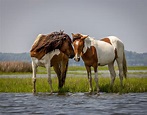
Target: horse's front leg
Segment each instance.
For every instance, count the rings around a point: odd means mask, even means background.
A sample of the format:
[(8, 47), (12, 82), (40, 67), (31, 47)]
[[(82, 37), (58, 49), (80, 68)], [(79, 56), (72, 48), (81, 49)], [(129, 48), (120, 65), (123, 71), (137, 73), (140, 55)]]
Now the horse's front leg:
[(32, 69), (33, 73), (32, 78), (33, 88), (32, 92), (35, 93), (36, 93), (36, 71), (37, 67), (35, 63), (33, 61), (32, 63)]
[(62, 86), (65, 84), (66, 76), (68, 65), (68, 60), (69, 59), (65, 58), (64, 59), (61, 63), (61, 72), (62, 82)]
[(93, 91), (92, 86), (92, 81), (91, 68), (88, 66), (86, 66), (87, 73), (89, 84), (89, 92), (92, 92)]
[(52, 85), (51, 72), (50, 63), (46, 65), (47, 72), (48, 78), (48, 82), (50, 86), (51, 92), (52, 94), (53, 90)]
[(98, 79), (98, 74), (97, 67), (98, 66), (94, 67), (95, 76), (95, 80), (96, 86), (97, 94), (99, 94), (99, 90)]
[(59, 90), (62, 86), (61, 71), (59, 67), (59, 66), (61, 66), (57, 63), (58, 64), (54, 64), (53, 67), (55, 72), (56, 72), (58, 79), (58, 88)]

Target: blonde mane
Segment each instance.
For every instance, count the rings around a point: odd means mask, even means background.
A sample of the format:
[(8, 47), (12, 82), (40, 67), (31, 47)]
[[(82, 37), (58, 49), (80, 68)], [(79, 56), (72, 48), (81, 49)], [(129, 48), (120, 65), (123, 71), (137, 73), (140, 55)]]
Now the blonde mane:
[(35, 40), (32, 46), (36, 44), (38, 44), (39, 41), (42, 35), (43, 34), (39, 34)]
[[(85, 53), (89, 47), (90, 48), (92, 46), (94, 46), (95, 39), (89, 36), (84, 40), (84, 45), (83, 52)], [(83, 36), (84, 36), (84, 35), (83, 34)]]

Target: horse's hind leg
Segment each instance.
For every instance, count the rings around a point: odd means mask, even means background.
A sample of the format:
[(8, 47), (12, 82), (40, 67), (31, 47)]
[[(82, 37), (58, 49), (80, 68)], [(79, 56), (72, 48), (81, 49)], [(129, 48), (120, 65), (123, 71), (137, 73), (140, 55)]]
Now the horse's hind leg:
[(51, 73), (50, 64), (47, 64), (46, 66), (48, 78), (48, 82), (50, 86), (51, 92), (52, 94), (53, 90), (52, 86)]
[(36, 93), (36, 73), (37, 67), (35, 63), (33, 61), (32, 63), (32, 68), (33, 74), (32, 78), (33, 88), (32, 92), (35, 93)]
[(119, 73), (120, 83), (121, 89), (123, 86), (123, 63), (122, 62), (124, 61), (119, 58), (116, 59), (118, 65)]
[(113, 62), (109, 64), (108, 63), (109, 72), (110, 70), (111, 80), (110, 85), (112, 88), (115, 80), (116, 74), (114, 68), (114, 62)]

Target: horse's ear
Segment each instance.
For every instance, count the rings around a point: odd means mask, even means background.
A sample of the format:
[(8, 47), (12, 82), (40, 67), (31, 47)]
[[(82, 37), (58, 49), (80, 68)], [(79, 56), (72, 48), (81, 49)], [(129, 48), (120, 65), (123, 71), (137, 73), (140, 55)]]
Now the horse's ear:
[(60, 33), (63, 34), (64, 32), (64, 30), (60, 30)]
[(73, 38), (74, 35), (73, 32), (72, 34), (71, 32)]
[(85, 35), (87, 36), (82, 36), (81, 38), (82, 40), (86, 39), (89, 35)]

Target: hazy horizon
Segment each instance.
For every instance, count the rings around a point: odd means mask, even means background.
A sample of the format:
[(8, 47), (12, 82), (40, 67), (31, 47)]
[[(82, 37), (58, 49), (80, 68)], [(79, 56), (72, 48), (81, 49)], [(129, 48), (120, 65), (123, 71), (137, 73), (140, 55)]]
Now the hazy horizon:
[(139, 53), (143, 53), (147, 52), (146, 44), (147, 42), (147, 12), (146, 14), (147, 8), (147, 0), (104, 0), (62, 0), (63, 1), (55, 0), (0, 0), (0, 52), (5, 53), (18, 53), (29, 52), (34, 41), (37, 35), (41, 33), (46, 34), (56, 31), (64, 30), (71, 38), (71, 33), (81, 33), (86, 34), (97, 39), (111, 35), (116, 36), (122, 40), (125, 46), (125, 50)]

